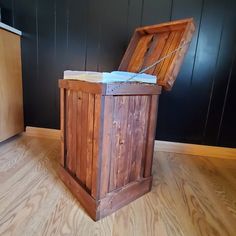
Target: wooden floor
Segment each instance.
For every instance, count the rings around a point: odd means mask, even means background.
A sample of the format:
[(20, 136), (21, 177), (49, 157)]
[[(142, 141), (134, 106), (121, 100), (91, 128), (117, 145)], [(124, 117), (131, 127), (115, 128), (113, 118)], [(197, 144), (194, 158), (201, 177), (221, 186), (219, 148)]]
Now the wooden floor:
[(236, 235), (236, 160), (217, 158), (190, 156), (160, 152), (155, 153), (153, 173), (154, 177), (153, 188), (151, 192), (108, 217), (96, 223), (88, 217), (80, 205), (67, 190), (58, 178), (56, 173), (57, 167), (56, 159), (58, 158), (60, 151), (59, 141), (51, 139), (35, 138), (24, 136), (20, 136), (0, 145), (0, 235), (35, 236), (40, 235), (77, 235), (81, 236), (96, 235), (110, 235), (133, 236), (158, 235), (162, 236), (169, 235), (221, 235)]

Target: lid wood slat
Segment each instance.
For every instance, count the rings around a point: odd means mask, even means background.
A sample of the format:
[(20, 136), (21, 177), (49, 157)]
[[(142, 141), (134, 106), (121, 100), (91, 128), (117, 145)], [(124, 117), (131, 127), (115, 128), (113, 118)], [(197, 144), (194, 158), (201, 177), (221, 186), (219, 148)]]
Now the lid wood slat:
[[(173, 61), (173, 60), (175, 56), (173, 53), (173, 55), (163, 61), (162, 65), (159, 71), (156, 73), (159, 80), (163, 80), (166, 74), (168, 69)], [(170, 46), (167, 53), (163, 55), (163, 56), (173, 51), (180, 45), (180, 41), (183, 34), (183, 32), (179, 31), (175, 31), (171, 33), (175, 34), (173, 36), (172, 43), (171, 41)]]
[[(167, 40), (169, 36), (169, 34), (168, 32), (164, 32), (159, 35), (155, 35), (153, 38), (153, 41), (149, 51), (144, 60), (143, 66), (142, 69), (143, 69), (148, 66), (152, 64), (156, 61), (157, 57), (159, 59), (160, 57)], [(156, 66), (146, 71), (146, 73), (153, 74), (154, 74)]]
[[(160, 58), (162, 58), (166, 55), (171, 52), (172, 49), (171, 48), (172, 42), (174, 41), (176, 34), (176, 32), (171, 32), (162, 51)], [(170, 58), (168, 58), (166, 59), (157, 65), (156, 66), (155, 72), (154, 72), (158, 77), (159, 80), (159, 76), (161, 73), (161, 71), (165, 63)]]
[(146, 35), (142, 37), (141, 38), (138, 43), (136, 48), (131, 59), (128, 69), (128, 71), (135, 72), (140, 70), (146, 53), (149, 48), (151, 41), (153, 37), (153, 35)]

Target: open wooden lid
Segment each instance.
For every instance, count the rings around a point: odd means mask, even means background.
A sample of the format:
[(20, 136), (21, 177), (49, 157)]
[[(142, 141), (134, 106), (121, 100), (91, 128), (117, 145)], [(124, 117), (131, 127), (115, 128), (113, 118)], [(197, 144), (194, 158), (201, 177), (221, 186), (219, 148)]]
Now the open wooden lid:
[[(167, 90), (171, 90), (178, 74), (189, 45), (191, 41), (195, 28), (193, 18), (181, 20), (155, 25), (142, 27), (136, 29), (133, 35), (125, 54), (119, 67), (119, 70), (133, 72), (137, 73), (143, 69), (151, 65), (158, 60), (168, 55), (176, 49), (180, 48), (177, 52), (168, 57), (155, 66), (145, 72), (157, 76), (157, 81), (158, 85), (163, 86)], [(185, 45), (182, 47), (180, 46)]]

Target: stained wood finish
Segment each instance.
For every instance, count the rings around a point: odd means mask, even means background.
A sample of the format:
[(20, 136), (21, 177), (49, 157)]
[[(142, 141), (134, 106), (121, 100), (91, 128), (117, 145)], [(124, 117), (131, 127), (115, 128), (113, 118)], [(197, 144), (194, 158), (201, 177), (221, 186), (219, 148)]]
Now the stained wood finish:
[[(110, 147), (110, 173), (109, 188), (104, 192), (108, 193), (111, 192), (115, 189), (120, 188), (133, 181), (142, 178), (143, 176), (142, 162), (145, 161), (145, 153), (146, 149), (145, 145), (146, 141), (145, 141), (147, 134), (147, 128), (149, 121), (149, 116), (150, 96), (114, 96), (112, 101), (113, 105), (112, 113), (109, 114), (113, 117), (110, 121), (112, 125), (112, 131)], [(111, 124), (105, 124), (109, 126)]]
[(94, 169), (93, 167), (93, 163), (96, 163), (96, 157), (98, 154), (96, 153), (97, 145), (96, 143), (99, 138), (98, 135), (99, 131), (98, 124), (100, 123), (99, 116), (93, 114), (98, 112), (97, 110), (99, 109), (98, 105), (101, 101), (101, 97), (91, 93), (84, 92), (72, 90), (67, 90), (65, 99), (66, 109), (63, 115), (65, 119), (65, 125), (64, 134), (66, 138), (66, 142), (62, 142), (63, 150), (66, 149), (66, 153), (65, 158), (66, 163), (65, 168), (69, 171), (71, 175), (75, 177), (90, 194), (92, 191), (92, 178)]
[(61, 118), (60, 123), (60, 127), (61, 127), (60, 131), (61, 149), (60, 163), (64, 168), (65, 164), (65, 116), (64, 118), (66, 106), (65, 99), (65, 89), (61, 88), (60, 91), (60, 116)]
[(0, 142), (5, 140), (19, 133), (23, 132), (24, 128), (23, 111), (23, 103), (22, 80), (21, 59), (20, 36), (0, 28)]
[(111, 83), (107, 84), (99, 83), (92, 83), (84, 81), (66, 80), (59, 80), (59, 86), (63, 87), (65, 89), (74, 89), (78, 90), (82, 89), (84, 92), (89, 93), (105, 95), (135, 95), (139, 94), (143, 95), (148, 94), (160, 94), (162, 90), (162, 87), (154, 84), (136, 83)]
[(67, 108), (64, 115), (66, 128), (64, 131), (66, 139), (63, 146), (66, 151), (65, 160), (66, 166), (60, 168), (59, 175), (63, 181), (85, 208), (89, 214), (94, 220), (98, 220), (110, 214), (146, 193), (150, 191), (152, 180), (151, 172), (153, 155), (154, 135), (153, 131), (156, 123), (156, 112), (158, 99), (158, 95), (102, 96), (99, 94), (87, 94), (82, 87), (80, 91), (74, 90), (67, 90), (66, 93), (65, 103)]
[[(151, 130), (155, 130), (157, 103), (159, 94), (161, 90), (159, 86), (152, 86), (144, 85), (143, 93), (139, 94), (131, 94), (142, 90), (142, 85), (131, 87), (130, 94), (128, 89), (121, 89), (111, 95), (112, 90), (107, 89), (108, 85), (97, 85), (103, 86), (103, 90), (94, 90), (94, 84), (86, 82), (81, 83), (76, 81), (59, 81), (59, 85), (61, 90), (61, 100), (64, 104), (61, 108), (64, 114), (62, 113), (64, 137), (62, 141), (64, 151), (64, 158), (61, 162), (62, 167), (59, 173), (63, 181), (85, 208), (94, 220), (98, 220), (134, 200), (150, 190), (151, 183), (152, 179), (151, 172), (152, 155), (154, 142), (154, 134)], [(92, 198), (93, 200), (93, 206), (86, 206)], [(91, 93), (87, 92), (91, 84)]]
[(103, 124), (106, 120), (103, 114), (104, 108), (104, 97), (99, 94), (95, 94), (94, 110), (94, 114), (89, 114), (89, 121), (91, 118), (94, 119), (94, 126), (93, 145), (93, 149), (92, 170), (92, 196), (96, 199), (100, 198), (99, 197), (100, 191), (100, 187), (101, 181), (100, 183), (100, 178), (102, 178), (102, 174), (103, 174), (100, 169), (101, 167), (101, 161), (102, 155), (101, 157), (102, 147), (102, 141), (103, 137), (102, 130)]
[(215, 235), (225, 235), (234, 236), (236, 229), (235, 223), (236, 215), (235, 201), (236, 195), (236, 180), (235, 176), (236, 168), (236, 160), (224, 159), (224, 153), (221, 158), (194, 156), (164, 152), (154, 152), (153, 184), (151, 192), (126, 206), (120, 210), (98, 222), (92, 221), (84, 209), (61, 182), (56, 173), (58, 168), (58, 156), (60, 156), (60, 140), (20, 136), (0, 145), (0, 178), (1, 182), (0, 195), (0, 235), (61, 235), (65, 234), (87, 236), (94, 235), (113, 236), (117, 235), (158, 236), (176, 235), (181, 236), (191, 235), (198, 236), (210, 234)]
[[(151, 174), (154, 142), (155, 138), (154, 133), (156, 125), (158, 99), (161, 92), (161, 87), (155, 84), (135, 83), (115, 83), (107, 84), (68, 80), (59, 80), (59, 88), (66, 91), (62, 94), (61, 101), (63, 102), (62, 127), (67, 142), (62, 141), (63, 148), (66, 152), (64, 157), (66, 165), (62, 167), (59, 174), (64, 182), (82, 204), (94, 220), (98, 220), (111, 213), (146, 193), (150, 191), (152, 178)], [(124, 58), (128, 71), (139, 71), (147, 61), (157, 60), (160, 55), (165, 56), (174, 50), (186, 40), (191, 40), (194, 27), (192, 18), (171, 23), (137, 29), (138, 41), (135, 34), (131, 42), (136, 45), (130, 45)], [(163, 62), (158, 69), (154, 68), (153, 72), (158, 71), (164, 88), (171, 88), (176, 77), (182, 60), (183, 54), (177, 58), (175, 54)], [(89, 198), (94, 199), (94, 206), (87, 206)], [(156, 42), (160, 32), (163, 39), (160, 44)], [(176, 68), (174, 77), (173, 71)], [(83, 190), (83, 194), (79, 193)]]
[(145, 163), (142, 163), (142, 166), (144, 166), (144, 176), (145, 178), (151, 175), (152, 173), (153, 152), (152, 150), (154, 150), (155, 130), (156, 126), (157, 115), (158, 107), (158, 101), (159, 97), (157, 95), (151, 97), (150, 106), (150, 118), (149, 116), (150, 121), (147, 129), (147, 133), (146, 150), (145, 156), (146, 154), (146, 159)]
[(179, 47), (186, 44), (184, 48), (181, 49), (177, 52), (152, 68), (145, 72), (157, 76), (157, 83), (161, 86), (163, 86), (166, 90), (170, 90), (172, 88), (175, 81), (192, 38), (195, 30), (193, 19), (185, 19), (187, 20), (172, 21), (174, 22), (160, 24), (158, 25), (148, 26), (136, 29), (132, 39), (129, 46), (119, 67), (119, 70), (134, 72), (139, 72), (140, 70), (145, 68), (153, 63), (169, 54)]

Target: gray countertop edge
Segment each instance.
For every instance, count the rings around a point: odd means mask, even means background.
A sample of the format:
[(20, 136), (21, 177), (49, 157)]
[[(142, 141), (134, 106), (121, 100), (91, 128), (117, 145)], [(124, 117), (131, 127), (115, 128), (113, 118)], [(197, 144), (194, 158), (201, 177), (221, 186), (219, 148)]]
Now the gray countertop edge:
[(8, 31), (16, 34), (21, 36), (22, 34), (22, 32), (8, 25), (1, 22), (0, 23), (0, 28), (3, 29), (7, 30)]

